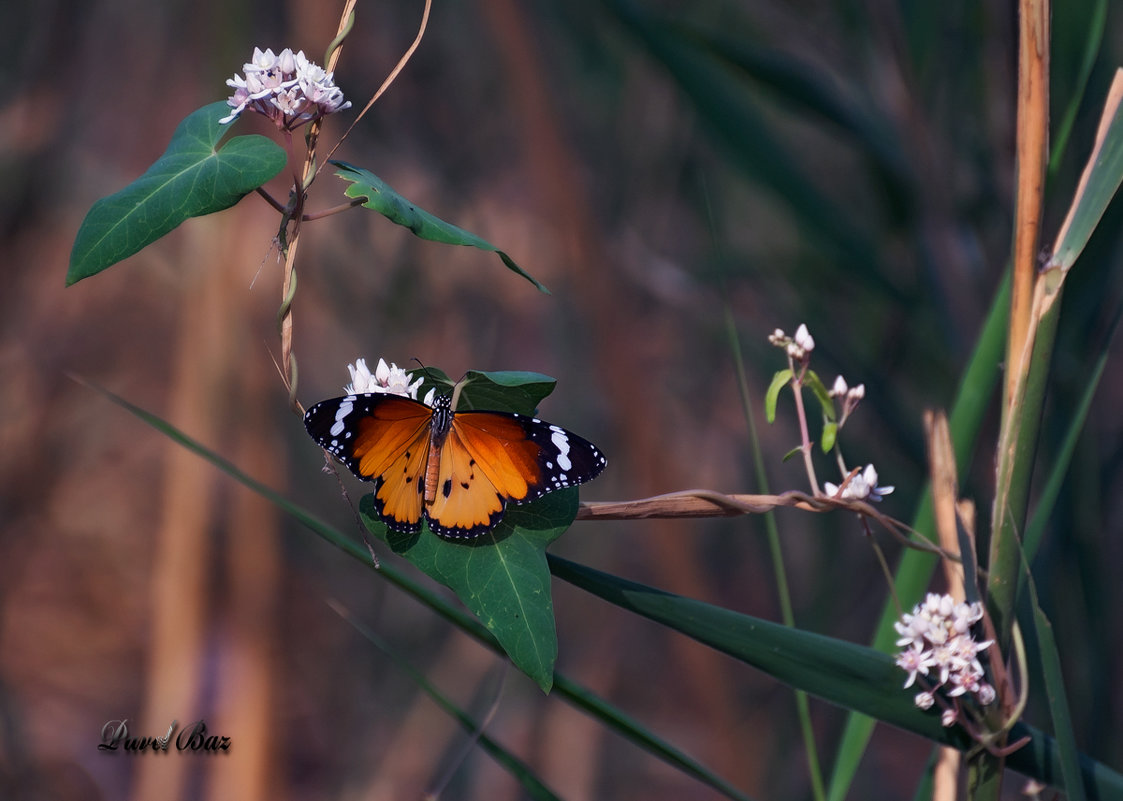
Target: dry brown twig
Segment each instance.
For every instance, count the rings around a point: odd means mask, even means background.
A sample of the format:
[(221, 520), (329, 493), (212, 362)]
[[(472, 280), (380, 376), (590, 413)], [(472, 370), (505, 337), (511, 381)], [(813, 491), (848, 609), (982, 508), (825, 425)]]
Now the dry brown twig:
[[(798, 491), (790, 491), (776, 495), (727, 494), (705, 489), (692, 489), (629, 501), (581, 502), (577, 516), (577, 520), (619, 520), (632, 519), (730, 517), (746, 514), (760, 514), (782, 508), (789, 508), (818, 513), (837, 511), (850, 511), (875, 521), (905, 546), (935, 554), (957, 562), (959, 557), (928, 541), (905, 524), (884, 514), (867, 502), (823, 496), (814, 496)], [(915, 535), (920, 539), (912, 539), (909, 535)]]
[[(316, 175), (318, 167), (316, 148), (323, 118), (312, 121), (306, 136), (306, 154), (299, 182), (293, 188), (293, 197), (285, 208), (278, 240), (285, 257), (282, 287), (282, 303), (278, 315), (281, 343), (282, 378), (289, 393), (291, 407), (303, 417), (303, 408), (296, 398), (297, 378), (297, 366), (293, 351), (293, 315), (292, 308), (296, 287), (295, 261), (299, 243), (301, 223), (306, 219), (303, 212), (304, 194)], [(425, 33), (431, 7), (431, 0), (426, 0), (420, 25), (415, 39), (385, 80), (330, 151), (325, 160), (329, 160), (355, 126), (393, 82), (417, 49)], [(336, 36), (329, 45), (325, 68), (329, 72), (333, 72), (340, 56), (342, 45), (354, 22), (354, 10), (357, 0), (346, 0), (341, 16)]]

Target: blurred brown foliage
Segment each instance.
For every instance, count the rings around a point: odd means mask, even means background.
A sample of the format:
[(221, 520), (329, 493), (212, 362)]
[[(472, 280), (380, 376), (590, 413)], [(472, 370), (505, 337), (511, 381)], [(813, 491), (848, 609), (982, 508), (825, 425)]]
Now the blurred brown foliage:
[[(116, 0), (13, 9), (4, 37), (9, 91), (0, 110), (4, 194), (0, 210), (6, 257), (0, 336), (0, 796), (20, 799), (417, 798), (457, 753), (465, 734), (325, 605), (333, 598), (392, 640), (449, 695), (479, 713), (492, 701), (498, 660), (207, 465), (67, 377), (79, 374), (154, 412), (347, 531), (354, 521), (294, 415), (274, 365), (280, 266), (271, 245), (277, 217), (254, 195), (223, 215), (194, 220), (112, 270), (65, 290), (62, 282), (74, 233), (91, 202), (135, 179), (162, 151), (177, 121), (227, 93), (223, 82), (259, 46), (303, 48), (317, 62), (336, 28), (338, 7), (318, 2), (154, 4)], [(496, 243), (554, 291), (545, 297), (486, 254), (425, 243), (361, 209), (305, 226), (295, 316), (300, 398), (307, 404), (338, 393), (354, 358), (420, 361), (456, 376), (468, 369), (536, 369), (560, 380), (543, 413), (593, 439), (610, 455), (609, 471), (582, 491), (587, 498), (622, 499), (693, 487), (757, 493), (723, 312), (727, 304), (745, 347), (750, 388), (758, 397), (782, 358), (764, 345), (768, 331), (808, 322), (823, 346), (822, 376), (839, 372), (881, 394), (847, 431), (851, 459), (876, 462), (885, 482), (899, 485), (892, 514), (907, 519), (923, 479), (920, 410), (947, 403), (1006, 256), (1008, 241), (1012, 82), (1007, 7), (989, 2), (971, 19), (993, 37), (982, 53), (981, 117), (940, 93), (942, 76), (897, 69), (906, 33), (892, 29), (852, 50), (853, 7), (824, 3), (700, 6), (697, 20), (762, 40), (838, 76), (865, 75), (901, 132), (917, 174), (916, 219), (894, 229), (856, 159), (830, 135), (776, 114), (793, 150), (872, 230), (885, 272), (874, 279), (838, 270), (810, 246), (774, 197), (731, 168), (684, 96), (601, 4), (438, 3), (420, 52), (336, 157), (370, 168), (419, 205)], [(559, 584), (555, 587), (562, 669), (749, 792), (782, 798), (806, 793), (806, 770), (789, 691), (742, 666)], [(561, 555), (763, 618), (779, 617), (760, 520), (578, 524), (556, 547)], [(705, 798), (709, 792), (511, 674), (491, 731), (565, 798)], [(800, 625), (864, 642), (885, 595), (870, 551), (850, 519), (813, 520), (788, 512), (780, 520)], [(414, 36), (421, 3), (362, 3), (335, 80), (360, 108)], [(131, 733), (153, 736), (200, 719), (233, 742), (229, 754), (127, 755), (96, 750), (104, 723), (127, 718)], [(914, 783), (928, 745), (880, 731), (859, 777), (860, 797), (901, 798)], [(478, 753), (461, 768), (447, 798), (518, 798), (515, 781)], [(794, 422), (784, 415), (761, 432), (774, 491), (803, 486), (797, 465), (778, 460), (798, 440)], [(338, 204), (342, 185), (325, 168), (313, 188), (310, 211)], [(837, 709), (812, 707), (826, 754), (843, 717)], [(1098, 648), (1093, 655), (1109, 676), (1120, 655)], [(1118, 460), (1106, 453), (1105, 485), (1118, 488)], [(1117, 688), (1098, 714), (1109, 716), (1121, 706)], [(330, 144), (346, 122), (330, 120), (323, 139)]]

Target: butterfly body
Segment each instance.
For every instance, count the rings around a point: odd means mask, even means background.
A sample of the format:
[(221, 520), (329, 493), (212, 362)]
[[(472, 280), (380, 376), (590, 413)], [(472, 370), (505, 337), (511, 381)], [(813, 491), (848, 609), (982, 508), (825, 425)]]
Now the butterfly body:
[(502, 519), (507, 503), (524, 504), (549, 492), (589, 481), (602, 471), (607, 460), (592, 443), (560, 427), (530, 416), (494, 411), (453, 412), (449, 396), (436, 397), (432, 407), (406, 397), (371, 393), (350, 395), (317, 403), (305, 415), (305, 426), (315, 441), (362, 480), (374, 482), (375, 509), (380, 519), (394, 532), (412, 534), (420, 530), (422, 518), (435, 533), (453, 539), (472, 539), (494, 529)]

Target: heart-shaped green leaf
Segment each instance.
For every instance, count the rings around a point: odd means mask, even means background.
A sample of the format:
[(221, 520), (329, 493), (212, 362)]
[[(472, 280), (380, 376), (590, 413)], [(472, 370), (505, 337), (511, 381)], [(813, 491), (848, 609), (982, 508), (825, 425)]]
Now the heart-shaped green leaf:
[[(548, 692), (552, 685), (557, 646), (546, 548), (566, 530), (576, 516), (578, 501), (577, 488), (555, 491), (529, 504), (508, 506), (503, 520), (494, 530), (472, 541), (453, 541), (432, 533), (424, 523), (419, 534), (407, 535), (390, 532), (377, 517), (372, 494), (363, 497), (359, 510), (369, 531), (430, 577), (453, 590), (496, 638), (514, 664)], [(539, 402), (553, 390), (556, 380), (543, 374), (518, 371), (469, 371), (463, 379), (457, 408), (533, 414)], [(444, 393), (453, 385), (441, 370), (427, 368), (413, 372), (414, 377), (423, 374)]]
[(459, 382), (454, 382), (441, 369), (425, 367), (409, 371), (411, 382), (422, 377), (423, 383), (418, 392), (418, 398), (423, 398), (430, 389), (434, 387), (438, 394), (450, 394), (457, 383), (461, 385), (456, 411), (480, 410), (513, 412), (526, 415), (535, 415), (539, 403), (552, 392), (556, 385), (556, 379), (543, 374), (527, 371), (468, 371)]
[(394, 551), (436, 581), (450, 588), (492, 633), (515, 665), (547, 692), (552, 688), (554, 667), (558, 649), (546, 548), (566, 530), (577, 513), (578, 491), (574, 488), (551, 493), (533, 503), (510, 507), (498, 528), (476, 539), (462, 542), (445, 539), (432, 533), (425, 524), (417, 535), (391, 533), (376, 516), (372, 493), (362, 497), (359, 511), (368, 529)]
[(556, 380), (549, 376), (533, 372), (517, 371), (484, 372), (471, 370), (465, 376), (458, 406), (459, 410), (484, 410), (507, 411), (530, 415), (534, 414), (539, 403), (552, 392), (556, 385)]
[(447, 244), (471, 246), (481, 250), (496, 253), (508, 268), (527, 279), (542, 291), (548, 293), (548, 289), (525, 271), (507, 254), (482, 238), (443, 220), (418, 207), (403, 197), (381, 179), (369, 171), (340, 161), (330, 161), (340, 170), (335, 174), (352, 184), (345, 189), (346, 196), (353, 198), (365, 198), (364, 206), (378, 212), (393, 222), (408, 228), (419, 238)]
[(175, 131), (167, 150), (141, 177), (120, 191), (97, 201), (91, 208), (78, 231), (72, 251), (66, 280), (67, 286), (95, 274), (139, 251), (166, 234), (187, 219), (223, 210), (234, 205), (244, 196), (277, 175), (286, 164), (286, 155), (281, 147), (263, 136), (253, 135), (233, 137), (219, 150), (217, 144), (231, 127), (217, 122), (230, 111), (226, 102), (216, 102), (194, 112), (182, 121)]

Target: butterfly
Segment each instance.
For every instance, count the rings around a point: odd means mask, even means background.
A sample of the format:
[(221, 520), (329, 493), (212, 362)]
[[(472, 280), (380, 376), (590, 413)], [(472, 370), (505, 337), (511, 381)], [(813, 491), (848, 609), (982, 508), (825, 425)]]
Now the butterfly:
[(522, 504), (559, 489), (575, 486), (597, 477), (608, 463), (596, 445), (563, 428), (527, 415), (496, 411), (453, 411), (451, 395), (436, 396), (431, 407), (404, 396), (375, 393), (355, 394), (318, 402), (303, 417), (307, 431), (316, 442), (362, 480), (374, 482), (374, 502), (377, 515), (393, 532), (412, 534), (419, 532), (423, 517), (434, 534), (453, 539), (474, 539), (494, 529), (502, 521), (507, 503)]

